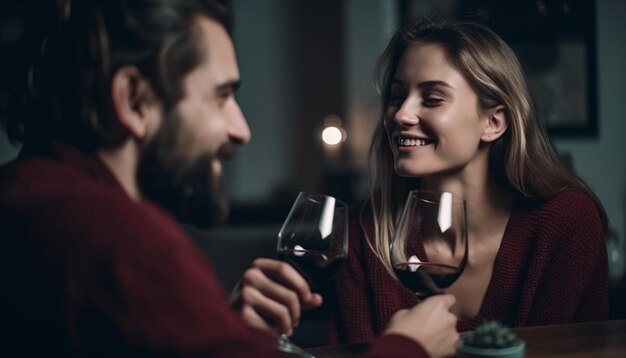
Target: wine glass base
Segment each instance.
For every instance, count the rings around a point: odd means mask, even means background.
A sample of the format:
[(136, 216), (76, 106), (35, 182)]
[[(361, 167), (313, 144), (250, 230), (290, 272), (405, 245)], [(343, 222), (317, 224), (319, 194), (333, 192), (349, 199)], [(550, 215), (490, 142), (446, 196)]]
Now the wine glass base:
[(277, 346), (278, 350), (284, 353), (288, 356), (298, 357), (305, 358), (315, 358), (314, 355), (306, 351), (289, 340), (287, 336), (283, 335), (278, 337)]

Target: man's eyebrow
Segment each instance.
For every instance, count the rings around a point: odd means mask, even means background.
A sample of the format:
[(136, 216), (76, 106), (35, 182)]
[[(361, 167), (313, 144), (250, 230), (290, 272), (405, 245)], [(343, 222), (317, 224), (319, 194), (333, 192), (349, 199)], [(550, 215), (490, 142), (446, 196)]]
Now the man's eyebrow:
[(241, 85), (241, 81), (239, 80), (231, 80), (233, 81), (228, 81), (217, 86), (217, 91), (222, 91), (227, 90), (235, 92), (239, 89)]

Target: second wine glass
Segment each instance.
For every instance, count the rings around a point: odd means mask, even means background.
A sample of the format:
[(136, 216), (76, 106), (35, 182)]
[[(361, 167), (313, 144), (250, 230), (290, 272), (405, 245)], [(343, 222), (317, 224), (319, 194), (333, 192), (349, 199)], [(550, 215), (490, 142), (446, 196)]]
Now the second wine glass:
[[(348, 248), (348, 205), (328, 195), (300, 192), (293, 205), (278, 235), (277, 252), (279, 258), (290, 263), (308, 282), (312, 287), (329, 279), (336, 273), (347, 256)], [(280, 335), (278, 345), (279, 350), (305, 357), (313, 357), (292, 342), (284, 335)]]
[(466, 204), (464, 200), (453, 195), (449, 192), (414, 190), (409, 193), (401, 218), (391, 240), (390, 249), (391, 264), (398, 279), (402, 284), (414, 292), (421, 298), (436, 294), (444, 293), (461, 275), (467, 263), (468, 257), (468, 248), (466, 214)]

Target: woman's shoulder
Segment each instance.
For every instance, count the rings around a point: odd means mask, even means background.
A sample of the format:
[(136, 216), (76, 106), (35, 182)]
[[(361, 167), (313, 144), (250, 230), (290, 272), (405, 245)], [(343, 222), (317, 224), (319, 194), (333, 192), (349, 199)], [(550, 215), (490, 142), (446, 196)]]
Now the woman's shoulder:
[(604, 226), (600, 211), (594, 199), (588, 193), (578, 190), (566, 189), (547, 199), (541, 200), (525, 200), (523, 205), (518, 206), (518, 213), (528, 230), (533, 232), (533, 236), (539, 239), (544, 238), (553, 243), (556, 238), (560, 237), (572, 240), (576, 237), (597, 237), (603, 240), (604, 232)]
[(573, 218), (582, 215), (599, 215), (599, 210), (594, 199), (587, 193), (583, 191), (574, 189), (564, 189), (548, 199), (521, 199), (518, 208), (527, 213), (532, 213), (545, 216), (550, 215), (556, 216), (562, 218)]

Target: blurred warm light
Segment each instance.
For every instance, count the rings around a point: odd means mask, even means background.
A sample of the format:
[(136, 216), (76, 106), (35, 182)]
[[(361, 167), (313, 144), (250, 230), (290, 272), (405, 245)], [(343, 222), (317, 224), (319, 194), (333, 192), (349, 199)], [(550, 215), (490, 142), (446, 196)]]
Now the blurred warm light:
[(346, 141), (347, 136), (347, 132), (342, 126), (342, 121), (341, 117), (335, 114), (329, 114), (323, 119), (324, 127), (321, 136), (322, 141), (327, 145), (332, 146), (336, 146), (342, 142)]
[(343, 135), (342, 131), (338, 128), (333, 126), (329, 126), (324, 129), (322, 133), (322, 139), (326, 144), (331, 145), (336, 145), (343, 141)]

